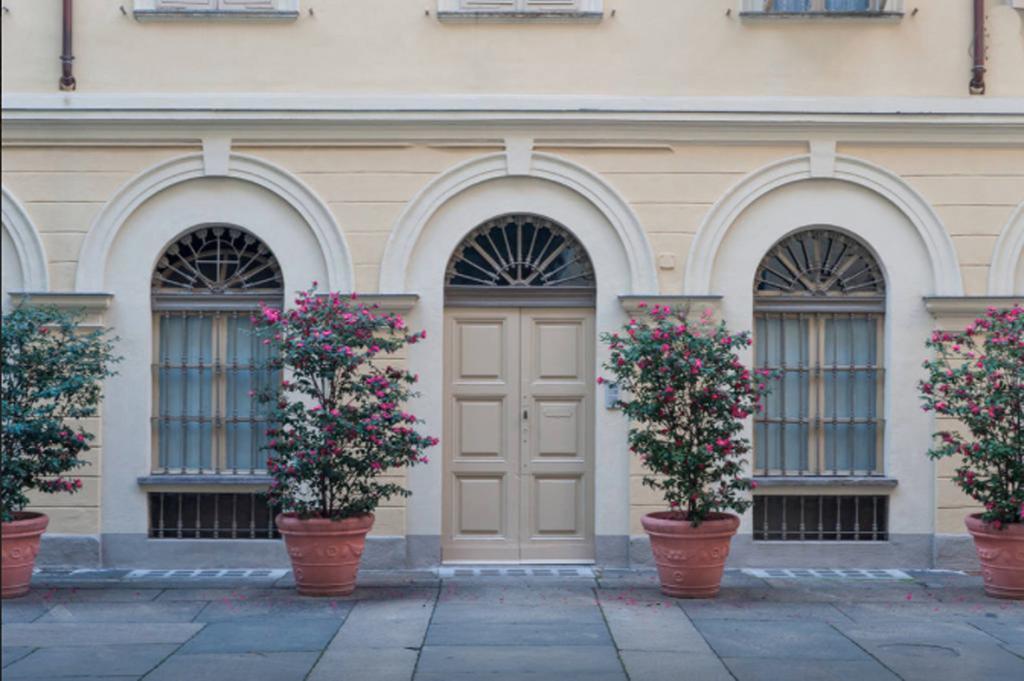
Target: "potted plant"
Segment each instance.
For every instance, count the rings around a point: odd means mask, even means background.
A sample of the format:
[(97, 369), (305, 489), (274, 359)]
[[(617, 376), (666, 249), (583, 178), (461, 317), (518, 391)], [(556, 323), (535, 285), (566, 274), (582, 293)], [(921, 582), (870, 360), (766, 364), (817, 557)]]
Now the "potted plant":
[(957, 462), (953, 483), (983, 506), (983, 511), (966, 516), (966, 525), (974, 539), (987, 593), (996, 597), (1024, 599), (1024, 308), (1018, 304), (1008, 310), (989, 308), (985, 317), (976, 320), (960, 333), (935, 332), (925, 344), (935, 352), (935, 358), (924, 362), (929, 377), (918, 385), (925, 410), (959, 422), (964, 428), (953, 427), (936, 433), (937, 443), (927, 454), (934, 459), (953, 457)]
[(314, 288), (297, 295), (294, 308), (284, 312), (266, 306), (253, 322), (263, 342), (276, 347), (271, 367), (286, 372), (279, 389), (259, 396), (272, 404), (268, 470), (273, 479), (269, 491), (270, 502), (281, 510), (275, 521), (284, 538), (299, 594), (318, 596), (346, 595), (353, 591), (366, 536), (374, 523), (374, 510), (386, 498), (411, 494), (387, 475), (399, 469), (428, 461), (425, 451), (439, 440), (419, 433), (415, 427), (420, 421), (401, 407), (411, 396), (417, 377), (406, 370), (387, 365), (383, 357), (425, 337), (425, 333), (410, 333), (400, 316), (383, 313), (359, 303), (355, 296), (317, 295)]
[(101, 397), (101, 381), (111, 374), (110, 367), (116, 360), (112, 353), (112, 343), (100, 329), (84, 333), (79, 326), (80, 316), (52, 308), (40, 308), (24, 305), (2, 316), (2, 486), (0, 490), (0, 512), (2, 516), (2, 598), (22, 597), (28, 592), (41, 537), (49, 522), (46, 514), (24, 511), (30, 501), (28, 494), (30, 490), (46, 493), (73, 493), (82, 488), (82, 481), (65, 475), (85, 462), (78, 457), (88, 449), (94, 435), (71, 421), (95, 416)]
[(731, 334), (723, 323), (713, 325), (707, 310), (698, 324), (688, 322), (684, 311), (675, 312), (667, 306), (640, 306), (649, 312), (645, 321), (630, 320), (622, 333), (602, 333), (602, 341), (610, 347), (610, 359), (604, 365), (626, 397), (617, 403), (630, 419), (629, 448), (640, 457), (649, 472), (642, 484), (660, 491), (671, 510), (647, 514), (641, 521), (650, 538), (652, 552), (659, 571), (662, 592), (672, 597), (705, 598), (718, 594), (731, 539), (739, 525), (739, 518), (726, 510), (742, 512), (752, 504), (746, 493), (756, 485), (743, 476), (744, 456), (750, 446), (741, 434), (744, 420), (759, 407), (771, 374), (763, 370), (757, 379), (740, 361), (735, 351), (750, 346), (749, 333)]

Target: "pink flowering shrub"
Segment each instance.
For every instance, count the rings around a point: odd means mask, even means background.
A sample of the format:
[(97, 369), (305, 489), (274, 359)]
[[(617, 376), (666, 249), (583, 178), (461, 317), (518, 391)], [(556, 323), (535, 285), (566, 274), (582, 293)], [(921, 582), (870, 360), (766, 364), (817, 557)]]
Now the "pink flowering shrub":
[(81, 315), (66, 312), (56, 308), (23, 305), (2, 316), (2, 475), (0, 481), (0, 512), (3, 522), (12, 522), (29, 503), (27, 492), (33, 489), (46, 493), (74, 493), (82, 488), (82, 480), (66, 475), (85, 463), (79, 456), (89, 450), (94, 435), (73, 421), (95, 416), (102, 396), (102, 381), (112, 374), (111, 366), (119, 360), (113, 353), (113, 343), (102, 330), (83, 331), (79, 325)]
[(696, 527), (712, 513), (730, 509), (742, 513), (751, 503), (746, 493), (756, 485), (743, 477), (744, 456), (750, 449), (749, 441), (741, 436), (743, 420), (759, 409), (773, 374), (763, 369), (757, 377), (739, 361), (736, 351), (751, 344), (749, 333), (730, 334), (724, 323), (712, 325), (708, 311), (698, 324), (691, 325), (682, 313), (673, 312), (668, 306), (654, 305), (644, 321), (630, 320), (622, 333), (604, 333), (600, 338), (611, 349), (610, 360), (604, 365), (625, 395), (618, 405), (631, 420), (630, 449), (640, 457), (650, 473), (642, 483), (661, 492), (668, 504)]
[(283, 311), (265, 306), (253, 322), (261, 341), (278, 349), (271, 367), (286, 372), (279, 390), (256, 396), (274, 406), (267, 464), (273, 479), (269, 492), (270, 501), (282, 510), (296, 512), (300, 516), (339, 519), (371, 513), (380, 502), (392, 496), (408, 496), (411, 492), (381, 477), (386, 471), (427, 462), (426, 450), (439, 441), (416, 431), (417, 418), (401, 408), (411, 396), (417, 377), (407, 371), (389, 366), (380, 357), (424, 338), (426, 333), (411, 333), (400, 316), (383, 313), (340, 294), (317, 295), (314, 288), (297, 295), (294, 309)]
[(969, 436), (952, 429), (935, 433), (939, 441), (928, 453), (934, 459), (957, 456), (961, 458), (954, 481), (964, 492), (983, 505), (982, 519), (998, 528), (1004, 524), (1021, 522), (1024, 517), (1024, 307), (1017, 305), (1007, 310), (988, 309), (986, 316), (976, 320), (960, 333), (935, 332), (925, 345), (935, 351), (936, 359), (923, 362), (929, 377), (918, 384), (925, 410), (960, 421), (969, 432)]

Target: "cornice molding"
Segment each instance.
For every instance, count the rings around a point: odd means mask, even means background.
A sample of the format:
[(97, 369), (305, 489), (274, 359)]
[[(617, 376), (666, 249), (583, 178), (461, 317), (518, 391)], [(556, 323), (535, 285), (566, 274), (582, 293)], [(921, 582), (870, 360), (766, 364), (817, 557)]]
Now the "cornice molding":
[(5, 143), (66, 143), (78, 141), (126, 144), (147, 142), (196, 143), (229, 125), (235, 142), (335, 144), (346, 140), (372, 142), (465, 140), (501, 144), (515, 126), (529, 126), (537, 145), (577, 144), (615, 141), (658, 142), (718, 140), (749, 141), (807, 140), (807, 132), (835, 141), (965, 142), (1024, 146), (1024, 98), (910, 97), (638, 97), (527, 95), (439, 95), (343, 96), (311, 94), (144, 94), (55, 94), (5, 93), (2, 99), (3, 134)]

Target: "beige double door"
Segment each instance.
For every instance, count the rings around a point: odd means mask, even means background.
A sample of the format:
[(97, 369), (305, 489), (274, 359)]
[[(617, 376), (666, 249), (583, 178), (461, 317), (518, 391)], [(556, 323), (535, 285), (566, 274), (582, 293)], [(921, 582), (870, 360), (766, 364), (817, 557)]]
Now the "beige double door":
[(503, 309), (452, 308), (446, 311), (443, 559), (447, 561), (574, 562), (593, 560), (593, 391), (594, 335), (592, 310), (576, 308), (511, 308)]

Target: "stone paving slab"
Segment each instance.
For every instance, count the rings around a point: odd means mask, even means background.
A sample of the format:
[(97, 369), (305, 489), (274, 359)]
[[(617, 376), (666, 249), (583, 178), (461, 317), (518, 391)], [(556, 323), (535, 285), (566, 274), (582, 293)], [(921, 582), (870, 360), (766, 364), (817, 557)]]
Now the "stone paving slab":
[(126, 675), (136, 677), (146, 674), (176, 650), (177, 644), (141, 644), (137, 645), (107, 645), (78, 648), (48, 647), (39, 649), (5, 669), (3, 675), (5, 679), (58, 679), (68, 677), (78, 677), (98, 669), (110, 676)]
[(5, 602), (1, 610), (2, 612), (2, 624), (25, 623), (34, 621), (46, 614), (49, 610), (47, 607), (36, 603), (24, 603), (16, 601)]
[(865, 660), (870, 658), (863, 650), (829, 624), (821, 622), (784, 621), (695, 620), (694, 624), (717, 654), (723, 658), (765, 658), (821, 660)]
[(653, 571), (601, 571), (596, 578), (483, 576), (438, 579), (419, 572), (362, 576), (356, 593), (341, 599), (300, 597), (285, 579), (205, 580), (185, 577), (164, 580), (158, 587), (143, 586), (122, 574), (120, 581), (105, 581), (92, 572), (82, 583), (51, 575), (61, 585), (35, 589), (28, 597), (4, 603), (4, 678), (111, 679), (246, 681), (304, 679), (315, 681), (498, 681), (509, 679), (528, 681), (603, 681), (685, 679), (761, 679), (955, 681), (1024, 677), (1024, 604), (986, 598), (979, 577), (950, 573), (913, 573), (910, 580), (763, 579), (728, 570), (719, 599), (678, 601), (661, 595)]
[(544, 623), (485, 623), (433, 624), (427, 633), (426, 645), (441, 646), (591, 646), (600, 645), (613, 646), (613, 641), (604, 622), (598, 623), (576, 623), (571, 625)]
[[(220, 597), (207, 603), (199, 603), (200, 609), (194, 617), (196, 622), (213, 622), (232, 621), (248, 618), (266, 619), (289, 618), (297, 618), (343, 620), (356, 604), (350, 601), (332, 598), (306, 598), (293, 595), (284, 597), (267, 598), (258, 596), (253, 598), (241, 595)], [(167, 602), (166, 606), (183, 604), (181, 602)]]
[(38, 588), (34, 586), (33, 590), (26, 596), (14, 602), (30, 602), (46, 606), (51, 606), (58, 603), (111, 602), (146, 602), (155, 600), (163, 591), (159, 589), (98, 588)]
[(71, 623), (76, 622), (104, 623), (190, 622), (205, 608), (205, 603), (112, 603), (100, 602), (78, 603), (59, 603), (36, 621), (40, 623), (61, 622)]
[(758, 601), (753, 602), (733, 601), (694, 600), (680, 602), (680, 607), (693, 620), (777, 620), (836, 622), (852, 622), (851, 618), (832, 604), (824, 603), (785, 603)]
[(974, 619), (969, 619), (968, 623), (989, 635), (1007, 644), (1018, 646), (1024, 646), (1024, 622), (1000, 620), (997, 618), (978, 618)]
[(183, 643), (200, 631), (204, 625), (193, 623), (163, 622), (159, 623), (105, 623), (102, 627), (92, 623), (44, 623), (14, 624), (3, 627), (2, 632), (3, 646), (89, 646), (111, 644)]
[(510, 596), (509, 602), (497, 605), (477, 605), (469, 603), (439, 603), (435, 608), (432, 623), (437, 624), (484, 624), (496, 622), (513, 623), (541, 623), (571, 625), (602, 622), (602, 615), (595, 601), (588, 607), (572, 607), (544, 608), (536, 605), (514, 603), (514, 598)]
[(417, 680), (421, 675), (454, 678), (460, 675), (474, 676), (479, 679), (491, 679), (493, 675), (504, 675), (510, 678), (517, 675), (532, 675), (536, 678), (581, 679), (599, 675), (622, 680), (626, 678), (613, 646), (584, 646), (570, 647), (548, 646), (509, 646), (503, 647), (481, 646), (425, 646), (422, 650), (417, 668)]
[(272, 617), (258, 620), (244, 619), (227, 622), (209, 623), (180, 649), (179, 654), (212, 653), (251, 653), (320, 651), (328, 645), (340, 626), (340, 622), (327, 619), (287, 618)]
[[(818, 660), (763, 658), (727, 658), (723, 660), (731, 673), (730, 678), (743, 681), (901, 681), (899, 677), (875, 660), (834, 660), (824, 663)], [(959, 681), (969, 681), (965, 678)]]
[(719, 658), (712, 653), (700, 654), (659, 651), (622, 651), (620, 657), (630, 679), (636, 681), (733, 681), (734, 677)]
[(873, 624), (837, 625), (837, 629), (907, 681), (913, 681), (947, 677), (965, 679), (1024, 678), (1024, 660), (1003, 648), (1000, 641), (968, 623), (932, 620), (916, 622), (903, 621), (893, 622), (880, 621)]
[(418, 651), (402, 648), (329, 648), (319, 660), (306, 681), (409, 681), (412, 677), (418, 657)]
[(419, 648), (423, 643), (434, 607), (436, 591), (428, 598), (401, 599), (393, 601), (380, 600), (362, 601), (354, 606), (344, 624), (331, 643), (329, 649), (344, 648)]
[(5, 668), (16, 662), (27, 655), (32, 652), (36, 648), (24, 646), (16, 647), (4, 646), (0, 652), (2, 667)]
[(706, 641), (674, 599), (653, 597), (638, 600), (631, 591), (629, 596), (610, 591), (600, 593), (601, 607), (608, 626), (618, 648), (623, 651), (657, 651), (714, 656)]
[(286, 652), (280, 653), (193, 654), (189, 655), (174, 655), (146, 677), (146, 681), (303, 681), (317, 660), (319, 653), (307, 652)]

